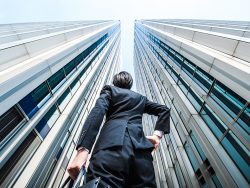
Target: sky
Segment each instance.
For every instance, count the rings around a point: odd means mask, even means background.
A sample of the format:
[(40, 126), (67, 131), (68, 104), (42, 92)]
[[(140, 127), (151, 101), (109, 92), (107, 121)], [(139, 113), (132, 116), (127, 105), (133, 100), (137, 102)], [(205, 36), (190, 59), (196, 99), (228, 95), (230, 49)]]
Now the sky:
[[(122, 60), (122, 70), (125, 70), (131, 73), (134, 78), (133, 63), (133, 27), (135, 19), (202, 19), (225, 20), (233, 20), (250, 21), (250, 13), (249, 9), (250, 5), (250, 0), (53, 0), (0, 0), (0, 24), (11, 23), (29, 22), (52, 21), (96, 20), (121, 20), (121, 28)], [(136, 91), (135, 83), (132, 89)]]

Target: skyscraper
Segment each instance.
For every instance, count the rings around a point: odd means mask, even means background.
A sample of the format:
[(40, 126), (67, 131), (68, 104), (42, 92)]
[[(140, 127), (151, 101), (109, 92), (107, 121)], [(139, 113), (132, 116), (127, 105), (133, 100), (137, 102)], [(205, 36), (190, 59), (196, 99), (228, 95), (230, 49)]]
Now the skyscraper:
[[(171, 108), (171, 133), (163, 137), (159, 149), (155, 155), (155, 170), (158, 187), (249, 187), (250, 179), (249, 155), (250, 143), (249, 129), (250, 123), (250, 38), (250, 22), (200, 20), (135, 20), (134, 61), (137, 90), (152, 100), (167, 105)], [(146, 115), (143, 120), (144, 129), (147, 134), (152, 134), (155, 118)]]
[(99, 95), (101, 89), (104, 84), (109, 84), (113, 75), (120, 69), (120, 21), (101, 21), (65, 22), (31, 23), (0, 25), (0, 124), (0, 187), (58, 187), (65, 174), (66, 167), (72, 155), (83, 124), (96, 99)]

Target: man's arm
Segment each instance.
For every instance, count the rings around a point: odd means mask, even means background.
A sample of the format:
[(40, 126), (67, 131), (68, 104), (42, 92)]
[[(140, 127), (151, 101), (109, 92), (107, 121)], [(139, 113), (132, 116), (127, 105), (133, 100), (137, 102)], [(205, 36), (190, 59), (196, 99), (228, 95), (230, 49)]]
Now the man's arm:
[(146, 97), (146, 102), (144, 110), (144, 114), (145, 113), (152, 115), (158, 116), (158, 118), (155, 127), (154, 131), (155, 130), (154, 134), (160, 137), (163, 136), (160, 134), (168, 134), (170, 131), (170, 109), (165, 105), (163, 105), (149, 101)]
[(97, 100), (95, 105), (92, 109), (87, 118), (83, 126), (82, 132), (79, 139), (76, 149), (79, 150), (83, 148), (87, 149), (90, 152), (95, 141), (96, 137), (98, 133), (104, 117), (109, 107), (111, 100), (111, 89), (109, 85), (105, 85), (101, 91), (100, 96)]

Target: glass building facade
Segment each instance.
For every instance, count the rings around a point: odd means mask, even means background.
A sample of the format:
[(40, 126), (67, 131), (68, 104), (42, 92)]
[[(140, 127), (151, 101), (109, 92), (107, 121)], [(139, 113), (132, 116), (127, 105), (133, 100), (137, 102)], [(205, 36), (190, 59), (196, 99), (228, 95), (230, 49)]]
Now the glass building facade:
[[(163, 137), (159, 148), (154, 157), (155, 169), (158, 187), (249, 187), (250, 179), (250, 138), (249, 134), (250, 128), (250, 65), (250, 37), (249, 22), (196, 20), (136, 20), (135, 24), (134, 41), (134, 62), (137, 86), (137, 90), (152, 100), (167, 105), (171, 108), (171, 133)], [(152, 134), (155, 117), (145, 116), (143, 120), (146, 134)]]
[(58, 187), (67, 178), (66, 168), (75, 151), (74, 150), (85, 119), (99, 96), (101, 88), (106, 84), (110, 84), (112, 76), (120, 70), (120, 21), (86, 21), (84, 22), (66, 22), (32, 23), (5, 25), (0, 25), (0, 140), (0, 187)]

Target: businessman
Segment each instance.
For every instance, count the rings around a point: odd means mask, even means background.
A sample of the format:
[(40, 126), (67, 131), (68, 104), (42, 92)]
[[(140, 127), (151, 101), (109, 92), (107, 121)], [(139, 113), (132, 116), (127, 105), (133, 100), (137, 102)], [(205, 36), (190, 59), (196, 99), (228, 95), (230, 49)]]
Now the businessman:
[[(158, 145), (162, 136), (170, 132), (170, 109), (166, 106), (150, 101), (144, 96), (130, 90), (134, 81), (128, 72), (122, 71), (113, 77), (113, 86), (109, 85), (105, 85), (102, 89), (94, 107), (91, 111), (85, 122), (77, 147), (77, 153), (74, 159), (69, 165), (67, 170), (72, 178), (75, 179), (82, 165), (86, 163), (90, 151), (91, 151), (104, 117), (106, 114), (106, 119), (95, 146), (93, 150), (87, 172), (87, 182), (97, 177), (101, 177), (102, 180), (113, 188), (135, 188), (156, 187), (155, 177), (153, 165), (153, 158), (151, 153)], [(153, 135), (145, 137), (142, 126), (142, 119), (143, 113), (158, 116)]]

